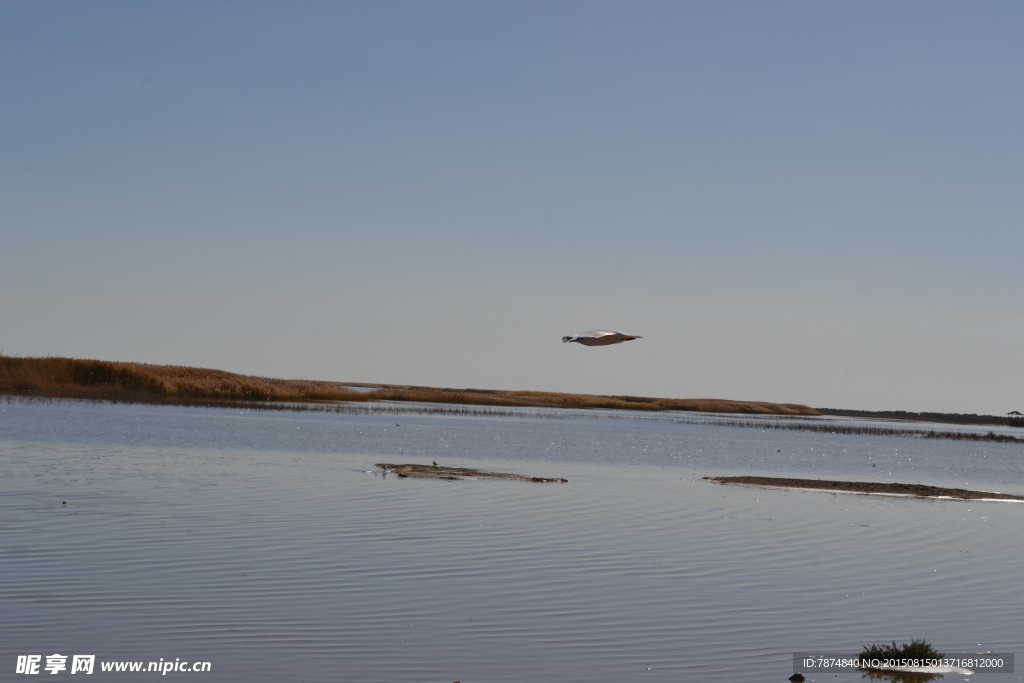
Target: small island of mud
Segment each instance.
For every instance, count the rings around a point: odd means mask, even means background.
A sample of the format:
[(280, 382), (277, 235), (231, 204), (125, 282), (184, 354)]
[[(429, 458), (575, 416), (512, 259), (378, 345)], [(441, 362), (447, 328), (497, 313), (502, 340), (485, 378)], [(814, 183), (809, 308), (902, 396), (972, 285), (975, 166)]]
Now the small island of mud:
[(725, 484), (734, 484), (781, 488), (792, 488), (839, 492), (884, 495), (897, 495), (936, 498), (946, 498), (972, 500), (993, 500), (1024, 501), (1024, 496), (960, 489), (955, 489), (913, 484), (816, 480), (749, 476), (734, 476), (732, 477), (704, 477), (705, 480)]
[(379, 463), (375, 466), (380, 468), (386, 473), (392, 473), (399, 477), (411, 477), (453, 480), (496, 479), (551, 483), (567, 483), (568, 479), (560, 478), (543, 478), (511, 473), (491, 472), (468, 468), (412, 464), (393, 464)]

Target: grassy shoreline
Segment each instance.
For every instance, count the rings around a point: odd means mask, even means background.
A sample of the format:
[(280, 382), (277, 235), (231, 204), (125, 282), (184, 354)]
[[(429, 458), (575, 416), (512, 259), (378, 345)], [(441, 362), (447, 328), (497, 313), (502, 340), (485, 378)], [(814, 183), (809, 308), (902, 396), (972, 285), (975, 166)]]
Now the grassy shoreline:
[[(216, 405), (263, 401), (290, 402), (362, 402), (386, 400), (495, 406), (585, 409), (612, 409), (730, 413), (760, 415), (820, 415), (817, 411), (805, 405), (711, 399), (678, 399), (557, 393), (551, 392), (454, 389), (400, 385), (382, 385), (301, 380), (288, 380), (241, 375), (213, 369), (53, 357), (42, 358), (0, 356), (0, 395), (28, 396), (50, 398), (76, 398), (161, 403)], [(370, 391), (356, 391), (350, 386), (358, 386)]]

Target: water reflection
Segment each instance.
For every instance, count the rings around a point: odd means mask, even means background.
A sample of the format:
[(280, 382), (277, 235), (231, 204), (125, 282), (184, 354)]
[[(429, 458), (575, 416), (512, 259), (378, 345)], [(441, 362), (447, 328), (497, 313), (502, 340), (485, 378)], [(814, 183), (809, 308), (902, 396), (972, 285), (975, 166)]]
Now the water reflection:
[[(983, 647), (1008, 652), (1024, 647), (1018, 627), (1024, 587), (1018, 580), (1024, 505), (723, 487), (700, 480), (704, 476), (742, 474), (910, 481), (1024, 493), (1019, 447), (1002, 444), (746, 428), (649, 420), (405, 415), (397, 429), (394, 416), (238, 411), (146, 406), (0, 404), (0, 614), (0, 663), (25, 653), (96, 653), (100, 660), (178, 658), (215, 663), (209, 681), (338, 680), (377, 682), (400, 680), (536, 680), (649, 681), (784, 679), (792, 670), (792, 650), (854, 651), (867, 639), (922, 634), (947, 649)], [(568, 478), (570, 483), (555, 488), (500, 481), (455, 482), (365, 475), (380, 461), (431, 463)], [(852, 672), (828, 680), (934, 680), (895, 672)], [(1011, 674), (994, 673), (984, 683), (1015, 680)]]
[(870, 669), (863, 672), (861, 678), (864, 680), (897, 683), (924, 683), (945, 678), (942, 674), (936, 673), (908, 672)]

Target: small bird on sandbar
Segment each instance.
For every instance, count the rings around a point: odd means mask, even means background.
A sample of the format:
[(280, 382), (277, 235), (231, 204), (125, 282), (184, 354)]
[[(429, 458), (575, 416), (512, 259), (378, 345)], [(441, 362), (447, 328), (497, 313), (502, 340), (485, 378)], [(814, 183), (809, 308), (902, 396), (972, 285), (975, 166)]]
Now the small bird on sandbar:
[(439, 467), (438, 463), (435, 461), (433, 461), (433, 466), (436, 467), (434, 468)]
[(640, 336), (629, 335), (615, 331), (594, 330), (579, 333), (575, 335), (562, 337), (563, 343), (574, 342), (587, 346), (602, 346), (620, 343), (641, 338)]

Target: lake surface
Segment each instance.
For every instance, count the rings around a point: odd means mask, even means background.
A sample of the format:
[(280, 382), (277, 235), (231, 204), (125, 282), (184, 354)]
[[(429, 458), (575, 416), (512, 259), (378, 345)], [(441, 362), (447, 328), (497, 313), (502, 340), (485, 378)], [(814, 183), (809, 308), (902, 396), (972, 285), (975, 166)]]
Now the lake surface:
[[(737, 427), (724, 416), (664, 416), (524, 410), (482, 415), (426, 414), (417, 406), (388, 406), (353, 414), (236, 410), (72, 402), (3, 402), (0, 406), (0, 680), (11, 680), (19, 654), (96, 654), (95, 680), (134, 680), (147, 674), (102, 673), (100, 661), (210, 661), (210, 673), (167, 673), (212, 681), (786, 681), (795, 651), (857, 652), (867, 642), (925, 638), (940, 650), (1024, 653), (1024, 504), (921, 499), (721, 486), (701, 480), (705, 476), (744, 474), (917, 483), (1024, 494), (1023, 445)], [(374, 463), (431, 462), (568, 479), (567, 485), (484, 480), (455, 482), (383, 477)], [(981, 674), (981, 683), (1024, 679), (1018, 674)], [(860, 673), (840, 673), (807, 680), (860, 681)]]

